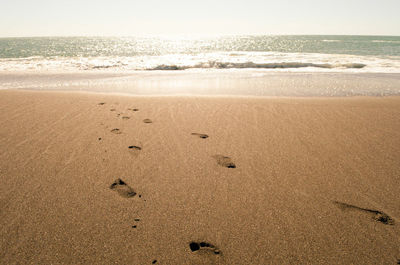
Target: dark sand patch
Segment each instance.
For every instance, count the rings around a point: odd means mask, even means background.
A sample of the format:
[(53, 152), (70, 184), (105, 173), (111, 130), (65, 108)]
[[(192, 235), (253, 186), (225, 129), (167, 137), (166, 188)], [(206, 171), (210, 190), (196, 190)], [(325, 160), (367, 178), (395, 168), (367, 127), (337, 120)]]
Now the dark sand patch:
[(345, 211), (348, 210), (356, 211), (365, 213), (371, 216), (372, 219), (378, 222), (382, 223), (386, 225), (394, 225), (394, 220), (388, 215), (381, 211), (364, 208), (363, 208), (345, 203), (340, 202), (336, 201), (333, 201), (334, 204), (337, 205), (340, 209)]
[(217, 160), (218, 165), (228, 168), (236, 168), (235, 162), (234, 164), (232, 160), (230, 157), (229, 157), (221, 155), (214, 155), (213, 158)]
[(116, 191), (121, 197), (128, 198), (133, 197), (137, 194), (136, 193), (130, 186), (125, 183), (122, 179), (118, 178), (110, 185), (110, 189)]
[(207, 134), (195, 133), (191, 133), (191, 135), (198, 136), (200, 138), (205, 139), (209, 137)]

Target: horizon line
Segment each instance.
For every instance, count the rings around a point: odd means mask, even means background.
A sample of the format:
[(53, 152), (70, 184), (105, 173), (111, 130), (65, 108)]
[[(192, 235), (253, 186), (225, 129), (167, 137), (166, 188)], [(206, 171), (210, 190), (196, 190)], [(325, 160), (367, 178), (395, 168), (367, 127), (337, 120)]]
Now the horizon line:
[(261, 33), (249, 34), (185, 34), (143, 34), (121, 35), (62, 35), (38, 35), (16, 36), (0, 36), (0, 38), (49, 38), (56, 37), (65, 38), (72, 37), (70, 38), (84, 37), (88, 37), (101, 38), (99, 37), (108, 38), (122, 38), (143, 37), (202, 37), (214, 37), (245, 36), (350, 36), (369, 37), (373, 36), (382, 37), (400, 37), (400, 35), (373, 34), (369, 35), (363, 34), (284, 34), (286, 33), (280, 34), (265, 34)]

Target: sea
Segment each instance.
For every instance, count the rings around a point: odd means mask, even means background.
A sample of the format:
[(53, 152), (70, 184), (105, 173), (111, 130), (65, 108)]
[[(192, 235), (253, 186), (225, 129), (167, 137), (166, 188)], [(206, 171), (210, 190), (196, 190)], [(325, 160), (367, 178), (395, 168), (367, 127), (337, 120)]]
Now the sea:
[(332, 71), (381, 72), (400, 73), (400, 37), (382, 36), (223, 36), (225, 37), (194, 38), (176, 37), (172, 38), (164, 37), (51, 37), (25, 38), (0, 38), (0, 70), (83, 70), (102, 69), (125, 70), (175, 70), (200, 69), (242, 69), (247, 68), (273, 70), (285, 69), (283, 70)]
[[(338, 95), (365, 95), (374, 90), (373, 95), (391, 95), (400, 93), (399, 81), (400, 67), (400, 36), (330, 36), (319, 35), (301, 36), (241, 35), (236, 36), (190, 37), (185, 36), (117, 37), (44, 37), (22, 38), (0, 38), (0, 88), (43, 88), (74, 89), (78, 87), (104, 91), (106, 86), (113, 85), (114, 91), (141, 94), (151, 94), (151, 87), (157, 87), (155, 94), (162, 94), (169, 89), (178, 94), (198, 93), (201, 86), (208, 93), (220, 90), (222, 94), (248, 94), (275, 95), (280, 85), (299, 86), (309, 74), (314, 74), (316, 82), (304, 84), (304, 88), (315, 87), (328, 83), (336, 92), (310, 93), (314, 95), (334, 95), (338, 90), (343, 91)], [(353, 93), (347, 88), (353, 79), (358, 88), (352, 87)], [(45, 78), (55, 74), (63, 78)], [(360, 74), (368, 74), (367, 80)], [(289, 90), (283, 95), (292, 95)], [(365, 91), (361, 91), (363, 85), (367, 87)]]

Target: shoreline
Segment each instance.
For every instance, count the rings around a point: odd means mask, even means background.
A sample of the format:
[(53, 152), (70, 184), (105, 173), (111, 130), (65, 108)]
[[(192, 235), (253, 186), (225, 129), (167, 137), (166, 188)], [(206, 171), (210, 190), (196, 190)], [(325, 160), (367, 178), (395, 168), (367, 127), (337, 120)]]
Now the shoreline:
[(157, 96), (165, 95), (180, 96), (184, 95), (191, 96), (245, 96), (302, 97), (334, 97), (357, 96), (400, 96), (400, 74), (331, 73), (311, 73), (279, 72), (269, 73), (261, 71), (208, 71), (202, 72), (180, 71), (155, 71), (157, 72), (113, 73), (100, 72), (60, 73), (31, 73), (23, 72), (18, 74), (10, 72), (0, 74), (0, 90), (9, 89), (41, 90), (48, 91), (77, 91), (104, 92), (114, 94), (130, 94), (138, 96), (144, 95)]
[(400, 97), (275, 97), (127, 96), (79, 92), (0, 90), (0, 177), (1, 181), (0, 232), (1, 264), (31, 263), (110, 264), (216, 264), (351, 264), (395, 264), (400, 258), (400, 213), (399, 209), (400, 141)]
[(19, 93), (42, 93), (72, 95), (78, 95), (97, 96), (129, 98), (148, 99), (188, 99), (186, 100), (195, 99), (217, 99), (238, 100), (242, 99), (257, 100), (270, 100), (274, 101), (285, 100), (297, 100), (301, 101), (314, 100), (318, 101), (319, 100), (341, 100), (352, 99), (356, 100), (381, 99), (393, 99), (400, 98), (400, 94), (390, 95), (360, 95), (338, 96), (266, 96), (244, 95), (206, 95), (184, 94), (172, 94), (174, 95), (158, 94), (140, 95), (128, 93), (105, 92), (80, 90), (58, 90), (54, 89), (42, 90), (31, 88), (33, 89), (0, 89), (0, 94), (3, 90), (4, 92)]

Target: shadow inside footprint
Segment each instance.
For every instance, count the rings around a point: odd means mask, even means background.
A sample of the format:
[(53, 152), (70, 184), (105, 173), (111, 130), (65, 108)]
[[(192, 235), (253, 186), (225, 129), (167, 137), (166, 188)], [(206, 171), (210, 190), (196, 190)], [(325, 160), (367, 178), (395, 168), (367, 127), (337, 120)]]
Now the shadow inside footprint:
[(134, 151), (138, 151), (142, 150), (142, 147), (133, 145), (132, 146), (128, 146), (129, 149)]
[(206, 242), (191, 242), (189, 245), (190, 250), (193, 252), (195, 252), (201, 250), (206, 250), (211, 251), (215, 254), (218, 255), (221, 253), (219, 249), (218, 249), (213, 245)]
[(376, 210), (369, 209), (356, 206), (336, 201), (333, 201), (333, 203), (343, 210), (351, 210), (363, 212), (368, 214), (371, 215), (372, 219), (378, 222), (380, 222), (386, 225), (394, 225), (394, 220), (388, 215), (383, 212)]
[(98, 105), (102, 105), (107, 104), (105, 102), (102, 102), (98, 103)]
[(233, 162), (230, 157), (225, 156), (221, 155), (214, 155), (213, 158), (217, 160), (218, 165), (228, 168), (236, 168), (236, 166)]
[(129, 108), (127, 109), (135, 112), (140, 110), (136, 108), (135, 108)]
[(144, 119), (143, 122), (146, 123), (152, 123), (152, 120), (148, 119)]
[(122, 197), (127, 198), (134, 197), (136, 194), (136, 192), (128, 185), (122, 180), (119, 178), (113, 182), (110, 186), (110, 189), (115, 191)]
[(126, 120), (131, 118), (128, 116), (124, 116), (123, 115), (122, 119)]
[(207, 134), (193, 133), (191, 133), (191, 135), (198, 136), (200, 138), (205, 139), (209, 137)]
[(119, 130), (121, 129), (115, 128), (111, 130), (112, 133), (116, 134), (120, 134), (123, 133)]

